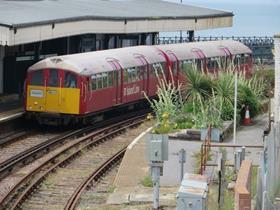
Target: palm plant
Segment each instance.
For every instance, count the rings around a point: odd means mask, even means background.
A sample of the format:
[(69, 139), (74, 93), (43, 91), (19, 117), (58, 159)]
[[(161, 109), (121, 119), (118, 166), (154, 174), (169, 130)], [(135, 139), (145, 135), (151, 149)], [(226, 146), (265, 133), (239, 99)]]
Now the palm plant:
[(233, 108), (234, 92), (234, 75), (232, 72), (228, 71), (223, 71), (225, 72), (220, 72), (219, 75), (218, 79), (215, 81), (215, 85), (214, 88), (216, 97), (220, 104), (221, 116), (222, 119), (225, 120), (229, 120), (233, 119), (233, 112), (234, 106)]
[(183, 88), (183, 91), (185, 95), (186, 100), (191, 100), (195, 102), (197, 102), (207, 98), (211, 95), (213, 80), (211, 76), (207, 74), (205, 74), (201, 72), (197, 69), (196, 65), (193, 64), (193, 68), (189, 69), (184, 69), (184, 73), (186, 74), (187, 82)]

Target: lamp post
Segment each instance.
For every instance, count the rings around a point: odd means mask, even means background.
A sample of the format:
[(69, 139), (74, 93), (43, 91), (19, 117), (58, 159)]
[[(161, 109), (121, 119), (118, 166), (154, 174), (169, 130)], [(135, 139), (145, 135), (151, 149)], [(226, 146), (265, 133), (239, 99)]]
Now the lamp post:
[[(180, 30), (180, 43), (182, 43), (182, 30)], [(182, 0), (180, 0), (181, 5), (182, 4)]]
[(280, 113), (279, 115), (280, 103), (280, 34), (274, 36), (275, 54), (275, 91), (274, 95), (275, 99), (274, 118), (275, 123), (279, 123)]

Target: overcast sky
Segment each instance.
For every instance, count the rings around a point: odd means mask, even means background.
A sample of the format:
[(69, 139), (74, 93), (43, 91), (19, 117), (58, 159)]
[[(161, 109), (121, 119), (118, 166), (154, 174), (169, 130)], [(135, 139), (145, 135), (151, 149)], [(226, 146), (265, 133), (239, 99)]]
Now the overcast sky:
[[(181, 0), (186, 4), (197, 4), (201, 5), (205, 4), (205, 7), (208, 4), (216, 4), (220, 3), (233, 4), (280, 4), (280, 0)], [(164, 0), (167, 1), (180, 3), (180, 0)]]

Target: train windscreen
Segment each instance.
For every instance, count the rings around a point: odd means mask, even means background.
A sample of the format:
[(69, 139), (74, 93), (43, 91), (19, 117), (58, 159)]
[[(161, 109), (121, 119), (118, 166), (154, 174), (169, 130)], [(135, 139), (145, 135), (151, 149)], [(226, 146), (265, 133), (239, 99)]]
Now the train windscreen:
[(31, 76), (30, 85), (37, 86), (43, 86), (44, 84), (44, 78), (43, 71), (42, 70), (39, 70), (32, 72)]

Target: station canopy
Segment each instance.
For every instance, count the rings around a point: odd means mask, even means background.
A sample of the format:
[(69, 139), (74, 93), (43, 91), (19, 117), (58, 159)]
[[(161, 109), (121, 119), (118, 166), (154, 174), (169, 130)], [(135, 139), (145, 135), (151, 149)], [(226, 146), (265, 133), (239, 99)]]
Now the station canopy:
[(233, 13), (225, 11), (194, 6), (157, 0), (0, 0), (0, 45), (7, 45), (9, 46), (75, 35), (91, 33), (114, 34), (143, 33), (159, 32), (190, 31), (202, 30), (215, 28), (228, 27), (232, 27), (232, 21)]

